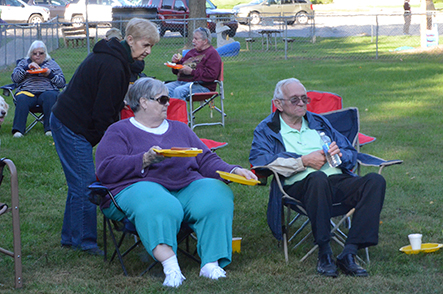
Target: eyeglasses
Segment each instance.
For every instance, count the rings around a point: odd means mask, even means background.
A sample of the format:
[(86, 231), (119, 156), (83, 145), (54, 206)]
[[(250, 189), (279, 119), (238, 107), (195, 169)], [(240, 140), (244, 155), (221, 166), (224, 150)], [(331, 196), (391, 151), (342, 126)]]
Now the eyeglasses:
[(33, 52), (32, 54), (35, 56), (40, 55), (44, 55), (47, 53), (43, 52)]
[(151, 97), (148, 99), (156, 101), (160, 104), (162, 105), (166, 105), (170, 100), (170, 98), (168, 96), (164, 95), (157, 98), (153, 98)]
[(301, 100), (304, 104), (309, 104), (311, 102), (311, 98), (310, 98), (306, 95), (303, 95), (299, 96), (294, 96), (289, 99), (279, 99), (285, 101), (289, 101), (292, 105), (296, 105), (300, 103)]

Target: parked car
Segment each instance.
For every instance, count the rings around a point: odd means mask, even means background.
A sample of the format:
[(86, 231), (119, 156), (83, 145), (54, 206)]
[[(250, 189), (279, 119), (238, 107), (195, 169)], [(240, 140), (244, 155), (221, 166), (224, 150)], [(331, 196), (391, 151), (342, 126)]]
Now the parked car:
[(50, 16), (49, 17), (50, 19), (54, 18), (58, 16), (60, 21), (64, 21), (64, 15), (66, 7), (66, 6), (69, 2), (69, 0), (30, 0), (26, 3), (32, 6), (33, 5), (44, 7), (49, 9)]
[(310, 18), (313, 18), (313, 8), (312, 3), (308, 0), (255, 0), (247, 4), (235, 5), (232, 11), (241, 24), (247, 24), (258, 25), (261, 21), (262, 17), (293, 17), (288, 20), (288, 24), (292, 25), (295, 21), (299, 24), (306, 24)]
[[(158, 15), (160, 22), (159, 27), (161, 36), (163, 36), (166, 31), (176, 32), (180, 32), (183, 36), (187, 36), (187, 18), (189, 18), (189, 0), (149, 0), (147, 4), (154, 7), (157, 7)], [(210, 0), (206, 0), (206, 12), (208, 20), (208, 27), (211, 32), (215, 32), (217, 22), (220, 21), (225, 25), (231, 29), (227, 32), (230, 37), (235, 36), (238, 26), (238, 22), (235, 20), (231, 11), (218, 9)]]
[(44, 7), (29, 5), (21, 0), (0, 0), (0, 4), (1, 16), (2, 20), (8, 23), (27, 23), (31, 24), (40, 23), (48, 21), (49, 17), (49, 9)]
[[(133, 6), (130, 2), (126, 0), (88, 0), (88, 21), (93, 22), (112, 22), (112, 7), (121, 6)], [(64, 17), (66, 21), (70, 21), (75, 25), (81, 24), (85, 22), (86, 9), (85, 0), (74, 0), (66, 6)]]

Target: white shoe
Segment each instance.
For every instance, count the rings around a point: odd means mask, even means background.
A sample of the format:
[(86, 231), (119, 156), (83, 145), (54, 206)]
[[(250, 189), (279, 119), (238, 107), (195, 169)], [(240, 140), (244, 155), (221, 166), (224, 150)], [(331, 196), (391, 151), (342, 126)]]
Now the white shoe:
[(18, 138), (25, 136), (21, 133), (19, 132), (15, 132), (17, 133), (14, 133), (13, 137)]
[(46, 131), (45, 134), (47, 136), (51, 136), (52, 138), (52, 132), (50, 131)]
[(220, 278), (226, 278), (226, 271), (224, 270), (219, 266), (215, 266), (207, 267), (206, 265), (201, 269), (200, 274), (200, 276), (203, 276), (214, 280), (218, 280)]
[(182, 275), (181, 271), (173, 270), (172, 271), (165, 273), (166, 277), (163, 283), (164, 286), (173, 287), (179, 287), (186, 278)]

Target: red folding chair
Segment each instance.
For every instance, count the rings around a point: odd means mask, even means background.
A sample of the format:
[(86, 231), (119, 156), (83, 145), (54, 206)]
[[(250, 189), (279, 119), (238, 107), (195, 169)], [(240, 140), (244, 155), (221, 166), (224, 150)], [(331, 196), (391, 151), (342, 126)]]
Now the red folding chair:
[[(224, 119), (226, 115), (224, 112), (224, 87), (223, 83), (224, 79), (224, 65), (222, 61), (220, 74), (218, 79), (213, 82), (217, 84), (218, 90), (209, 92), (201, 93), (192, 93), (192, 85), (195, 83), (201, 83), (200, 81), (196, 81), (190, 84), (190, 93), (188, 99), (189, 103), (188, 107), (190, 124), (191, 130), (198, 126), (220, 125), (224, 127)], [(212, 122), (201, 123), (195, 124), (195, 117), (196, 113), (205, 107), (207, 104), (210, 108), (211, 114), (211, 118), (213, 118), (213, 110), (215, 110), (221, 114), (221, 118), (220, 121)], [(217, 97), (220, 97), (220, 108), (216, 107), (214, 102)], [(194, 109), (194, 103), (199, 103), (198, 107)]]

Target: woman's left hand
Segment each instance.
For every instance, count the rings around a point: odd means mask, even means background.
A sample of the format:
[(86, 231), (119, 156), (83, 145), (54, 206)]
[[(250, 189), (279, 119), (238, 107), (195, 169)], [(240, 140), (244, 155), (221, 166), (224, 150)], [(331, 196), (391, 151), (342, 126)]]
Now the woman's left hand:
[(48, 68), (47, 67), (47, 71), (41, 74), (44, 75), (42, 76), (48, 77), (51, 72), (52, 71)]
[(247, 179), (252, 179), (257, 180), (257, 176), (249, 170), (242, 168), (236, 168), (233, 172), (233, 173), (238, 175), (243, 176)]

